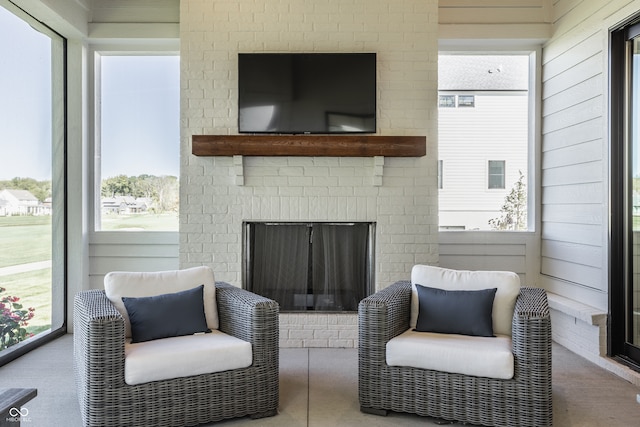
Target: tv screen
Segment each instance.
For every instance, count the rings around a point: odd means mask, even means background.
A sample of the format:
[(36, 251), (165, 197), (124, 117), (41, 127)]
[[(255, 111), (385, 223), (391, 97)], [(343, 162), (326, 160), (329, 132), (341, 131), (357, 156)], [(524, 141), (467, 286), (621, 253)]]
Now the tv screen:
[(238, 108), (238, 129), (242, 133), (376, 133), (376, 53), (240, 53), (238, 59), (239, 85)]

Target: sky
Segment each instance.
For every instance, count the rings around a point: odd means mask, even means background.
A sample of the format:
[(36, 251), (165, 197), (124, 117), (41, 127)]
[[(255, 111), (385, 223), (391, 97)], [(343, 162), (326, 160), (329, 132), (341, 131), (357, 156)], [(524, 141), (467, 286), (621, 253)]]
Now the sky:
[(0, 180), (10, 179), (14, 177), (32, 177), (38, 179), (51, 179), (51, 82), (50, 73), (51, 65), (50, 46), (51, 42), (48, 37), (35, 31), (28, 25), (4, 9), (0, 7), (0, 91)]
[(145, 173), (155, 175), (179, 175), (179, 56), (102, 56), (102, 99), (101, 104), (102, 112), (101, 135), (102, 157), (102, 178), (123, 174), (136, 176)]
[[(101, 170), (103, 179), (120, 174), (131, 175), (149, 174), (179, 176), (179, 56), (134, 57), (118, 56), (102, 56)], [(0, 6), (0, 76), (0, 180), (22, 177), (30, 177), (40, 180), (51, 180), (51, 61), (49, 37), (36, 31), (19, 18)]]

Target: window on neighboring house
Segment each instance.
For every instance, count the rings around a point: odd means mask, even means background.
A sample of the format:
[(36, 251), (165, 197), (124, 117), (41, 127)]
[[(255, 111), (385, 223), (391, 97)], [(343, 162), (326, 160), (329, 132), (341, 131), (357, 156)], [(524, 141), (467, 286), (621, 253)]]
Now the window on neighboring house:
[(505, 189), (505, 161), (489, 160), (488, 163), (488, 189)]
[[(532, 181), (529, 174), (530, 153), (534, 152), (534, 134), (531, 130), (534, 100), (533, 91), (535, 77), (530, 74), (531, 64), (537, 59), (535, 54), (474, 54), (440, 53), (439, 58), (438, 90), (441, 107), (445, 96), (457, 96), (457, 108), (440, 108), (438, 114), (438, 158), (447, 160), (446, 178), (447, 186), (443, 187), (444, 173), (440, 162), (438, 166), (439, 210), (439, 225), (441, 230), (527, 230), (533, 215), (527, 215), (528, 209), (534, 203), (528, 203), (529, 196), (527, 182)], [(518, 216), (517, 221), (510, 221), (514, 214)]]
[(475, 96), (473, 95), (459, 95), (458, 98), (458, 107), (474, 107), (475, 105)]
[(438, 169), (437, 173), (438, 179), (438, 189), (443, 189), (443, 160), (438, 160)]
[(96, 212), (95, 229), (105, 231), (143, 230), (148, 231), (178, 231), (179, 163), (179, 57), (175, 55), (150, 55), (144, 54), (114, 55), (103, 53), (96, 55), (96, 109), (97, 135), (96, 152), (100, 161), (96, 166)]
[(66, 211), (65, 188), (66, 184), (65, 155), (65, 60), (66, 42), (61, 36), (13, 5), (5, 2), (0, 7), (0, 104), (0, 231), (0, 365), (10, 361), (65, 331), (66, 273)]
[(439, 107), (442, 108), (454, 108), (456, 105), (456, 99), (455, 95), (440, 95), (439, 98)]

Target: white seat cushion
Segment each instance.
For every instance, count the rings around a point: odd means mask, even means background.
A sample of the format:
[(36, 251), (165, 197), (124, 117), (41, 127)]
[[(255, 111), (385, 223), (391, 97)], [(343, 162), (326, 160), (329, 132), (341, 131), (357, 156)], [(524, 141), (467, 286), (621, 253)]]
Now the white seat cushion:
[(239, 339), (216, 330), (206, 334), (173, 337), (132, 344), (128, 342), (125, 345), (125, 382), (130, 385), (140, 384), (148, 382), (224, 371), (248, 367), (252, 364), (252, 348), (251, 343)]
[(411, 367), (481, 377), (504, 379), (512, 379), (514, 372), (514, 358), (511, 350), (512, 346), (511, 337), (499, 334), (495, 337), (483, 337), (423, 332), (408, 331), (390, 340), (386, 347), (386, 363), (391, 366)]
[(126, 337), (131, 337), (131, 329), (129, 317), (121, 297), (145, 297), (178, 292), (191, 289), (204, 284), (203, 297), (205, 315), (208, 327), (213, 330), (218, 328), (219, 324), (215, 294), (215, 281), (213, 272), (210, 267), (202, 266), (187, 269), (156, 272), (110, 272), (105, 276), (104, 281), (105, 292), (107, 297), (125, 319), (125, 331)]
[(520, 291), (520, 279), (516, 273), (504, 271), (476, 271), (456, 270), (424, 265), (414, 265), (411, 275), (412, 289), (410, 320), (410, 328), (415, 329), (417, 321), (419, 308), (419, 303), (416, 284), (429, 287), (450, 290), (477, 290), (497, 288), (494, 300), (492, 315), (494, 333), (511, 336), (511, 330), (515, 303)]

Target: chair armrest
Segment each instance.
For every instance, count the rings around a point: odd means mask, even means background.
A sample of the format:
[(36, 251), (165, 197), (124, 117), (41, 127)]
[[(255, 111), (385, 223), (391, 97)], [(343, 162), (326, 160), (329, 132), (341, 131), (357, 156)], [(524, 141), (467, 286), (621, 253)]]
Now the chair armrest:
[(536, 377), (548, 379), (549, 388), (551, 381), (552, 343), (550, 311), (548, 304), (546, 290), (538, 288), (525, 288), (521, 289), (516, 301), (512, 325), (512, 349), (515, 359), (515, 377), (526, 378)]
[(279, 306), (277, 302), (223, 282), (216, 282), (216, 298), (221, 331), (228, 334), (251, 343), (253, 351), (254, 365), (274, 364), (274, 357), (277, 366), (277, 360), (279, 341)]
[(74, 367), (77, 378), (83, 378), (82, 382), (77, 380), (78, 385), (102, 384), (109, 387), (120, 386), (124, 384), (124, 363), (125, 325), (123, 317), (107, 298), (105, 292), (101, 290), (80, 291), (75, 297), (74, 302)]
[(411, 283), (407, 281), (399, 281), (386, 288), (362, 300), (359, 304), (358, 316), (359, 328), (359, 353), (368, 359), (386, 362), (386, 343), (394, 337), (408, 330), (409, 326), (411, 299)]

